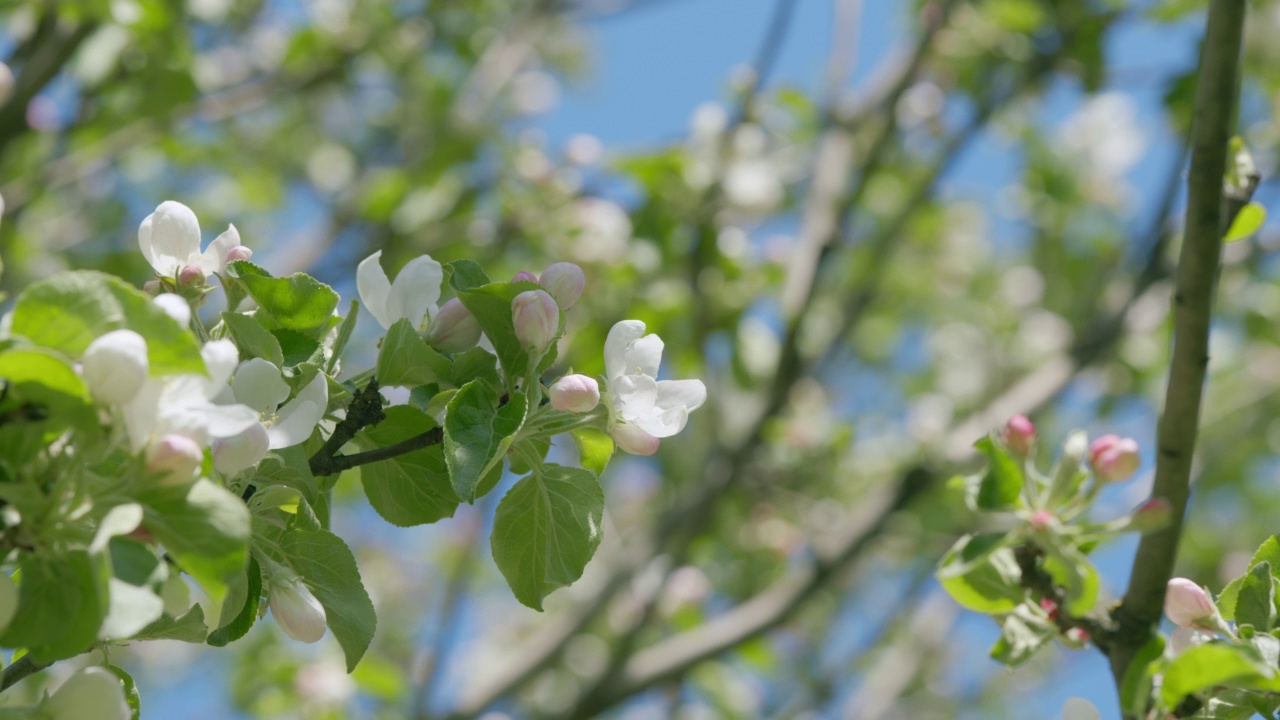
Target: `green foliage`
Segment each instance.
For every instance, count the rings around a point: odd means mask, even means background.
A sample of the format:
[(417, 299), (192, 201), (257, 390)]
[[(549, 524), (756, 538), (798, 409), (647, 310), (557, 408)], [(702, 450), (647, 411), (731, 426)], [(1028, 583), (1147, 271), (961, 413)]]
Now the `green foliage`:
[(375, 373), (380, 383), (385, 386), (414, 386), (445, 382), (453, 378), (452, 364), (450, 360), (433, 349), (422, 339), (409, 320), (400, 318), (388, 331), (379, 353)]
[(287, 278), (274, 278), (265, 270), (247, 261), (240, 260), (227, 265), (227, 276), (258, 303), (262, 313), (271, 320), (276, 327), (296, 331), (312, 338), (329, 329), (339, 298), (338, 294), (330, 287), (305, 274), (297, 273)]
[(377, 622), (374, 608), (362, 583), (355, 559), (344, 542), (335, 535), (323, 530), (295, 530), (284, 534), (280, 546), (290, 566), (299, 573), (325, 609), (328, 625), (342, 647), (349, 672), (354, 669), (372, 640)]
[(501, 463), (525, 420), (526, 398), (522, 393), (511, 395), (508, 402), (501, 404), (493, 392), (483, 382), (471, 382), (461, 388), (449, 402), (445, 421), (443, 451), (451, 482), (457, 497), (466, 502), (473, 502), (479, 495), (478, 491), (482, 480)]
[[(459, 501), (453, 490), (441, 445), (437, 444), (389, 459), (368, 464), (360, 467), (360, 480), (370, 504), (388, 522), (403, 527), (431, 523), (453, 515)], [(375, 427), (364, 429), (362, 447), (368, 449), (389, 446), (438, 427), (432, 419), (420, 410), (408, 405), (387, 408), (387, 418)]]

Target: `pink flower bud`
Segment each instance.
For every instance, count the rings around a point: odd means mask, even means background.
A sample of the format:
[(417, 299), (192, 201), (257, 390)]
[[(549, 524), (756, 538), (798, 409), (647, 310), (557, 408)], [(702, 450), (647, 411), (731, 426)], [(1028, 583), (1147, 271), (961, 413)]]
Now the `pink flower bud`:
[(127, 701), (121, 679), (108, 669), (101, 667), (88, 667), (77, 672), (67, 679), (41, 706), (41, 716), (53, 720), (80, 720), (84, 718), (94, 718), (102, 720), (127, 720), (133, 716)]
[(82, 375), (92, 396), (100, 402), (111, 404), (122, 404), (134, 399), (147, 379), (149, 372), (149, 366), (146, 343), (142, 336), (131, 330), (121, 329), (109, 332), (97, 338), (89, 344), (82, 357)]
[(540, 278), (540, 283), (553, 297), (560, 307), (567, 310), (580, 298), (585, 288), (585, 276), (582, 269), (576, 264), (565, 262), (557, 262), (545, 269)]
[(178, 282), (181, 287), (197, 287), (205, 285), (205, 271), (198, 265), (187, 265), (182, 268), (178, 275)]
[(1041, 598), (1039, 602), (1040, 608), (1045, 611), (1051, 621), (1057, 619), (1059, 612), (1059, 608), (1056, 602), (1048, 598)]
[(158, 280), (154, 279), (145, 282), (142, 287), (143, 292), (148, 295), (154, 297), (164, 292), (163, 284)]
[(249, 248), (242, 245), (238, 245), (231, 248), (226, 255), (225, 262), (227, 263), (239, 260), (249, 260), (253, 255), (253, 251)]
[(1071, 627), (1065, 633), (1066, 639), (1073, 644), (1080, 646), (1084, 646), (1089, 642), (1090, 638), (1089, 633), (1078, 627)]
[(1025, 456), (1029, 453), (1036, 439), (1036, 430), (1034, 425), (1029, 419), (1022, 415), (1014, 415), (1007, 423), (1001, 435), (1006, 446), (1014, 453)]
[(512, 301), (513, 322), (516, 336), (523, 346), (528, 349), (543, 350), (554, 340), (559, 328), (559, 310), (552, 296), (541, 289), (519, 293)]
[(522, 270), (514, 275), (511, 282), (528, 282), (537, 283), (539, 278), (530, 271)]
[(189, 437), (176, 434), (168, 434), (151, 444), (146, 453), (146, 468), (149, 473), (159, 476), (159, 483), (167, 485), (177, 485), (189, 481), (203, 460), (203, 452), (201, 446)]
[(1170, 580), (1167, 586), (1164, 609), (1166, 616), (1179, 627), (1187, 627), (1213, 617), (1217, 614), (1216, 606), (1205, 590), (1188, 579), (1178, 577)]
[(1151, 498), (1137, 508), (1131, 515), (1129, 529), (1143, 533), (1149, 532), (1160, 529), (1168, 525), (1172, 517), (1172, 504), (1164, 498)]
[(269, 435), (265, 426), (261, 423), (255, 423), (242, 432), (234, 436), (214, 439), (211, 444), (211, 449), (214, 467), (221, 473), (228, 476), (233, 476), (258, 464), (265, 456), (269, 448)]
[(660, 439), (651, 435), (638, 427), (621, 421), (609, 432), (612, 438), (619, 448), (633, 455), (650, 456), (658, 451), (660, 444)]
[(298, 578), (272, 583), (269, 596), (269, 604), (273, 617), (289, 637), (300, 642), (313, 643), (319, 641), (325, 633), (327, 625), (326, 613), (324, 608), (309, 589)]
[(562, 377), (552, 384), (549, 390), (550, 403), (554, 409), (578, 413), (589, 412), (597, 406), (600, 400), (599, 386), (596, 380), (585, 375), (575, 374)]
[(1053, 513), (1047, 510), (1041, 509), (1033, 512), (1029, 522), (1032, 528), (1038, 531), (1043, 531), (1057, 524), (1057, 519)]
[(426, 341), (437, 350), (448, 353), (462, 352), (476, 345), (480, 338), (481, 328), (479, 324), (457, 297), (446, 302), (432, 319), (427, 331)]
[(1137, 469), (1140, 463), (1138, 443), (1131, 438), (1121, 438), (1111, 433), (1094, 440), (1089, 449), (1091, 465), (1096, 476), (1105, 482), (1117, 482), (1129, 478)]

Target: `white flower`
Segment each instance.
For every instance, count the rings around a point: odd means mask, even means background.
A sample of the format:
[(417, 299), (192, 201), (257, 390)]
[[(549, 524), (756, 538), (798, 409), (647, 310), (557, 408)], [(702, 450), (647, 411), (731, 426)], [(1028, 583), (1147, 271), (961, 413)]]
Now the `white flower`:
[(104, 334), (90, 343), (82, 357), (82, 375), (93, 397), (100, 402), (111, 404), (123, 404), (135, 398), (148, 379), (149, 365), (145, 339), (136, 332), (126, 329), (119, 329)]
[(191, 317), (191, 308), (187, 300), (174, 293), (160, 293), (152, 301), (183, 327), (189, 326)]
[(124, 407), (125, 425), (135, 451), (170, 433), (190, 438), (203, 447), (211, 437), (228, 437), (239, 433), (258, 421), (258, 413), (242, 404), (218, 405), (211, 401), (224, 389), (238, 362), (238, 350), (231, 340), (217, 340), (206, 344), (201, 351), (209, 376), (185, 375), (148, 379), (135, 398)]
[(82, 720), (86, 718), (94, 718), (100, 720), (128, 720), (133, 714), (126, 700), (122, 682), (118, 676), (103, 667), (88, 667), (72, 675), (42, 704), (43, 716), (53, 720)]
[(328, 405), (328, 381), (324, 373), (319, 373), (287, 403), (278, 407), (289, 395), (290, 389), (283, 379), (280, 370), (270, 362), (259, 358), (254, 358), (241, 364), (232, 383), (232, 391), (237, 401), (258, 411), (266, 428), (269, 449), (279, 449), (299, 444), (308, 439), (323, 417)]
[(201, 236), (198, 220), (189, 207), (174, 201), (166, 201), (157, 207), (156, 211), (144, 219), (139, 228), (139, 246), (145, 258), (159, 276), (174, 278), (184, 267), (197, 266), (206, 274), (223, 272), (232, 249), (240, 246), (240, 237), (234, 225), (215, 239), (203, 253), (200, 249)]
[(269, 597), (269, 605), (273, 616), (284, 631), (293, 639), (301, 642), (312, 643), (319, 641), (325, 633), (327, 620), (324, 608), (309, 589), (298, 579), (272, 582)]
[(1180, 627), (1171, 634), (1166, 649), (1167, 656), (1171, 658), (1179, 656), (1188, 649), (1211, 642), (1217, 637), (1214, 632), (1195, 627)]
[(215, 470), (227, 476), (233, 476), (256, 465), (263, 459), (270, 448), (270, 439), (266, 426), (259, 422), (254, 424), (239, 434), (225, 438), (215, 438), (211, 444), (211, 449)]
[(644, 335), (645, 324), (637, 320), (625, 320), (616, 324), (609, 332), (604, 349), (606, 371), (611, 410), (621, 421), (635, 426), (653, 437), (662, 438), (674, 435), (684, 428), (690, 412), (701, 406), (706, 400), (706, 388), (700, 380), (656, 380), (664, 344), (656, 334)]
[(398, 320), (407, 319), (416, 327), (421, 328), (436, 311), (436, 304), (440, 297), (443, 272), (442, 266), (428, 255), (423, 255), (411, 261), (403, 267), (393, 282), (389, 280), (380, 264), (381, 251), (377, 251), (361, 262), (357, 270), (357, 288), (363, 304), (386, 330)]

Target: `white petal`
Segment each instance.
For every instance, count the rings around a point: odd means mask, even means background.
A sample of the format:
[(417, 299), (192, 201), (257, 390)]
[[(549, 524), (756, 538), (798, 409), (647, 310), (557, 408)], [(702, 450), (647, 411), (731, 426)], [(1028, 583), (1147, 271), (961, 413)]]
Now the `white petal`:
[(208, 404), (195, 409), (203, 416), (208, 435), (215, 438), (230, 437), (242, 433), (256, 423), (260, 424), (259, 413), (248, 406), (242, 405), (218, 405)]
[(280, 421), (267, 428), (270, 449), (279, 449), (299, 444), (308, 439), (323, 416), (323, 410), (313, 402), (307, 401), (299, 403), (296, 398), (285, 407), (289, 412), (286, 417), (283, 408)]
[(328, 381), (326, 376), (322, 373), (318, 373), (303, 389), (299, 391), (294, 399), (296, 401), (310, 401), (318, 405), (322, 412), (326, 409), (328, 402)]
[(151, 437), (158, 418), (159, 401), (166, 384), (159, 379), (151, 378), (143, 386), (136, 396), (123, 408), (125, 425), (133, 449), (138, 450), (145, 446)]
[(223, 388), (231, 378), (239, 363), (239, 352), (233, 341), (226, 339), (210, 341), (202, 347), (201, 352), (209, 377), (206, 383), (207, 389), (206, 398), (215, 397)]
[(651, 334), (632, 341), (624, 357), (626, 368), (625, 372), (630, 374), (639, 373), (652, 377), (656, 377), (659, 369), (664, 343), (657, 335)]
[(669, 437), (679, 433), (687, 425), (688, 411), (683, 407), (677, 407), (665, 411), (655, 409), (652, 413), (629, 420), (649, 434), (659, 438)]
[[(149, 245), (150, 254), (144, 246), (142, 251), (158, 274), (173, 277), (183, 266), (198, 262), (200, 255), (200, 230), (196, 216), (186, 205), (172, 201), (165, 201), (142, 225), (147, 227), (146, 233), (140, 228), (139, 236), (140, 246)], [(148, 242), (144, 243), (144, 233)]]
[(233, 248), (241, 244), (239, 233), (233, 225), (229, 225), (228, 230), (218, 236), (200, 256), (200, 265), (206, 274), (220, 273), (225, 270), (227, 253)]
[(187, 300), (174, 293), (164, 293), (155, 297), (153, 302), (167, 314), (185, 328), (190, 322), (191, 316), (191, 309)]
[(615, 379), (609, 389), (613, 399), (614, 409), (625, 419), (630, 421), (636, 418), (650, 415), (655, 412), (657, 399), (656, 383), (651, 377), (643, 375), (624, 375)]
[(623, 320), (614, 325), (609, 332), (604, 345), (604, 355), (607, 379), (612, 383), (614, 379), (630, 372), (626, 365), (626, 354), (629, 344), (643, 336), (645, 329), (645, 324), (638, 320)]
[(403, 267), (393, 282), (387, 305), (389, 315), (393, 321), (405, 317), (416, 327), (421, 327), (428, 312), (434, 312), (440, 296), (443, 277), (442, 266), (428, 255), (423, 255), (412, 260)]
[(699, 380), (694, 379), (690, 380), (671, 380), (656, 382), (657, 399), (656, 404), (662, 411), (678, 407), (683, 407), (690, 412), (697, 409), (705, 402), (707, 395), (706, 386)]
[(253, 358), (242, 363), (236, 371), (231, 387), (237, 401), (261, 412), (273, 411), (289, 396), (290, 388), (283, 379), (280, 370), (272, 363), (261, 358)]
[(361, 262), (357, 270), (357, 289), (363, 304), (386, 330), (391, 326), (396, 318), (392, 318), (388, 310), (388, 302), (391, 290), (391, 284), (380, 264), (381, 251), (377, 251)]

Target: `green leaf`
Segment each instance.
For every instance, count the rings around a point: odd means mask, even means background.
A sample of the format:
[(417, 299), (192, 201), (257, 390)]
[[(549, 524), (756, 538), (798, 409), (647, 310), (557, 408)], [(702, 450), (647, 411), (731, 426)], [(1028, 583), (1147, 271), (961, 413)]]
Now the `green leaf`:
[(1004, 510), (1014, 507), (1018, 501), (1024, 485), (1023, 473), (1016, 460), (1011, 457), (1000, 444), (993, 442), (990, 437), (983, 437), (974, 444), (989, 459), (989, 466), (980, 483), (977, 498), (977, 507), (984, 510)]
[(15, 410), (28, 402), (44, 411), (44, 419), (31, 421), (32, 426), (38, 428), (49, 441), (71, 426), (86, 432), (94, 431), (98, 423), (97, 414), (87, 388), (73, 368), (63, 359), (42, 348), (21, 348), (0, 352), (0, 379), (7, 383), (8, 389), (0, 408)]
[[(521, 292), (540, 289), (538, 284), (526, 281), (503, 283), (489, 283), (472, 261), (457, 261), (450, 264), (454, 271), (450, 281), (459, 299), (477, 320), (484, 332), (492, 342), (509, 384), (513, 379), (523, 377), (528, 369), (529, 357), (515, 334), (511, 305), (512, 300)], [(561, 311), (560, 328), (563, 331), (564, 319)]]
[[(437, 444), (390, 459), (363, 465), (360, 469), (361, 483), (372, 506), (388, 522), (401, 527), (431, 523), (453, 515), (459, 502), (451, 484), (441, 445)], [(366, 450), (392, 445), (437, 427), (435, 421), (418, 409), (404, 404), (387, 408), (385, 419), (377, 425), (363, 430), (360, 436), (361, 447)]]
[(1254, 648), (1217, 642), (1190, 648), (1170, 662), (1164, 674), (1161, 690), (1161, 698), (1166, 708), (1176, 707), (1185, 696), (1220, 685), (1229, 685), (1262, 689), (1280, 689), (1273, 679), (1275, 674), (1263, 661)]
[(433, 349), (422, 339), (409, 320), (402, 318), (393, 324), (383, 341), (379, 354), (374, 375), (382, 386), (414, 386), (440, 382), (452, 377), (452, 362)]
[[(1217, 598), (1217, 603), (1220, 613), (1225, 620), (1234, 620), (1238, 594), (1244, 579), (1243, 575), (1231, 581)], [(1261, 544), (1249, 563), (1249, 569), (1266, 561), (1273, 568), (1280, 568), (1280, 537), (1272, 536)]]
[(319, 367), (323, 358), (320, 342), (300, 332), (283, 328), (278, 328), (269, 332), (276, 339), (282, 351), (284, 368), (294, 367), (310, 361)]
[(526, 398), (521, 394), (513, 395), (507, 404), (499, 407), (494, 392), (481, 382), (473, 381), (460, 389), (449, 403), (444, 427), (444, 456), (455, 493), (462, 501), (473, 502), (477, 496), (477, 485), (500, 462), (523, 423), (526, 409)]
[(179, 618), (175, 618), (165, 615), (134, 636), (135, 640), (154, 640), (167, 639), (196, 644), (204, 643), (209, 632), (205, 622), (203, 609), (199, 604), (195, 604)]
[(937, 576), (941, 585), (961, 607), (987, 614), (1009, 613), (1022, 602), (1026, 594), (1021, 585), (1021, 572), (1011, 548), (1006, 545), (1005, 535), (1000, 533), (989, 533), (980, 535), (967, 535), (958, 540), (940, 562)]
[(337, 365), (353, 333), (357, 319), (359, 304), (353, 300), (350, 304), (348, 312), (341, 322), (330, 351), (330, 356), (325, 368), (327, 374), (334, 376)]
[(598, 475), (602, 474), (614, 450), (614, 444), (611, 438), (604, 432), (594, 428), (579, 428), (571, 433), (579, 453), (579, 462), (582, 467)]
[(28, 286), (18, 298), (13, 313), (12, 332), (40, 345), (78, 358), (93, 340), (109, 331), (127, 328), (139, 333), (147, 342), (151, 375), (186, 374), (205, 374), (205, 368), (197, 342), (188, 329), (180, 325), (144, 294), (115, 277), (94, 271), (75, 271), (57, 274)]
[(260, 567), (256, 559), (251, 556), (245, 576), (234, 582), (223, 605), (220, 626), (207, 636), (208, 645), (222, 647), (244, 636), (257, 620), (259, 603), (262, 595), (262, 580)]
[(124, 670), (113, 665), (108, 664), (104, 667), (119, 678), (123, 684), (126, 701), (130, 708), (131, 712), (131, 720), (140, 720), (141, 714), (141, 709), (140, 696), (133, 678)]
[(314, 337), (321, 331), (328, 329), (330, 320), (339, 300), (338, 294), (330, 287), (303, 273), (296, 273), (286, 278), (272, 278), (261, 268), (247, 261), (229, 262), (226, 273), (259, 304), (259, 312), (263, 312), (281, 327)]
[(277, 367), (282, 367), (284, 363), (284, 356), (278, 340), (251, 315), (232, 312), (222, 312), (222, 318), (230, 336), (240, 351), (241, 359), (259, 358), (267, 360)]
[(370, 643), (376, 628), (376, 617), (373, 605), (362, 583), (353, 555), (340, 538), (324, 530), (303, 531), (297, 530), (284, 534), (280, 548), (285, 554), (291, 567), (299, 573), (325, 609), (328, 626), (343, 649), (349, 672), (354, 669)]
[(1157, 666), (1163, 658), (1165, 643), (1164, 637), (1158, 633), (1154, 633), (1147, 642), (1134, 655), (1124, 676), (1119, 693), (1122, 710), (1127, 716), (1145, 717), (1150, 704), (1153, 681), (1157, 671)]
[(1055, 583), (1063, 587), (1066, 591), (1065, 611), (1070, 615), (1081, 616), (1091, 610), (1097, 601), (1100, 588), (1100, 581), (1097, 571), (1087, 557), (1073, 546), (1060, 542), (1046, 545), (1047, 556), (1044, 569), (1053, 577)]
[(46, 554), (23, 554), (19, 563), (20, 572), (19, 603), (14, 617), (0, 637), (0, 645), (7, 647), (26, 647), (34, 660), (46, 664), (82, 653), (93, 644), (108, 607), (107, 570), (105, 561), (95, 562), (87, 552), (80, 550), (57, 556)]
[(1032, 609), (1024, 602), (1004, 618), (1002, 625), (1002, 635), (990, 652), (992, 658), (1010, 667), (1015, 667), (1030, 659), (1041, 648), (1057, 636), (1058, 628), (1038, 608)]
[(1252, 625), (1257, 632), (1264, 633), (1270, 631), (1275, 615), (1275, 588), (1272, 577), (1270, 562), (1265, 561), (1253, 566), (1243, 578), (1235, 608), (1236, 623)]
[(461, 387), (474, 380), (479, 380), (483, 382), (496, 392), (502, 391), (503, 384), (497, 370), (497, 359), (493, 354), (482, 348), (475, 347), (454, 356), (451, 380), (454, 387)]
[(137, 499), (145, 508), (144, 525), (177, 561), (180, 567), (196, 579), (215, 602), (221, 602), (228, 581), (243, 573), (247, 561), (250, 532), (250, 517), (244, 502), (237, 496), (217, 484), (202, 478), (188, 487), (169, 487), (157, 486), (140, 493)]
[(1242, 208), (1232, 222), (1224, 239), (1225, 243), (1235, 242), (1247, 238), (1260, 230), (1265, 222), (1267, 213), (1264, 206), (1255, 201), (1249, 203)]
[(517, 482), (500, 502), (495, 514), (491, 542), (494, 559), (517, 599), (525, 605), (540, 611), (543, 599), (552, 592), (577, 580), (601, 541), (604, 500), (603, 491), (592, 472), (576, 468), (547, 464), (541, 472), (530, 475)]

